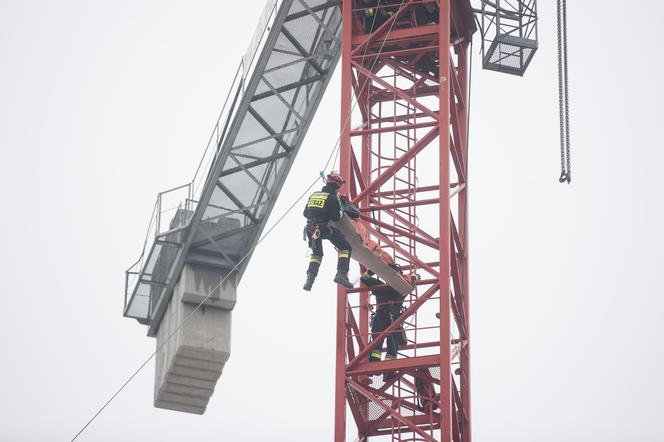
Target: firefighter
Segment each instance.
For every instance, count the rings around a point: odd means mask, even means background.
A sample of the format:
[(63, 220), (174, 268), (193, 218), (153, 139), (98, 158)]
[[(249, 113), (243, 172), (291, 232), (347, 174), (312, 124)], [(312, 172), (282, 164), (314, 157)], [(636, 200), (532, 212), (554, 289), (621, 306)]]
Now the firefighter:
[(390, 10), (386, 10), (383, 6), (379, 6), (379, 0), (363, 0), (366, 7), (365, 11), (364, 26), (366, 33), (371, 33), (387, 21), (392, 16), (394, 12)]
[(345, 182), (342, 176), (336, 172), (331, 172), (326, 178), (326, 183), (320, 192), (313, 193), (309, 198), (303, 214), (307, 219), (305, 230), (305, 237), (309, 242), (309, 246), (312, 250), (308, 268), (306, 281), (303, 287), (304, 291), (310, 291), (312, 287), (319, 270), (323, 256), (322, 239), (328, 239), (338, 251), (337, 272), (333, 282), (340, 284), (349, 289), (353, 288), (353, 284), (348, 279), (347, 275), (349, 268), (351, 253), (350, 245), (340, 232), (332, 227), (331, 222), (340, 220), (344, 213), (344, 206), (340, 201), (338, 195), (339, 190)]
[[(377, 307), (372, 319), (371, 328), (372, 336), (376, 336), (389, 327), (395, 319), (401, 315), (404, 296), (394, 289), (388, 286), (388, 287), (371, 291), (376, 299)], [(399, 348), (406, 343), (405, 334), (401, 326), (395, 332), (390, 334), (387, 338), (387, 351), (385, 355), (385, 360), (391, 360), (396, 359)], [(386, 283), (375, 277), (371, 269), (362, 274), (361, 280), (365, 285), (370, 286), (384, 285)], [(381, 361), (383, 341), (381, 340), (370, 353), (369, 358), (370, 362)], [(420, 279), (419, 275), (415, 273), (406, 278), (413, 283)], [(392, 267), (401, 273), (400, 269), (398, 265), (393, 264)]]

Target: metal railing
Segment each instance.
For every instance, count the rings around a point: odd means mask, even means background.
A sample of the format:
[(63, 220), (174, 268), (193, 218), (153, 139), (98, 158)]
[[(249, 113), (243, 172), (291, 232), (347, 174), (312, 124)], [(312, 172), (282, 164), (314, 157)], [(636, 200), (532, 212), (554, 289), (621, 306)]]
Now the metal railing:
[[(128, 306), (137, 294), (138, 287), (145, 276), (146, 264), (156, 258), (155, 249), (158, 239), (172, 236), (177, 232), (187, 228), (198, 205), (197, 200), (205, 187), (208, 179), (216, 179), (208, 174), (219, 154), (228, 130), (238, 110), (238, 106), (245, 92), (246, 80), (253, 75), (258, 57), (255, 57), (262, 49), (278, 11), (281, 0), (269, 0), (267, 4), (247, 51), (238, 65), (230, 88), (193, 177), (190, 182), (159, 193), (153, 208), (141, 253), (137, 261), (125, 271), (125, 288), (123, 312), (128, 316)], [(149, 321), (150, 315), (149, 311), (141, 319)], [(151, 306), (149, 299), (146, 305)]]

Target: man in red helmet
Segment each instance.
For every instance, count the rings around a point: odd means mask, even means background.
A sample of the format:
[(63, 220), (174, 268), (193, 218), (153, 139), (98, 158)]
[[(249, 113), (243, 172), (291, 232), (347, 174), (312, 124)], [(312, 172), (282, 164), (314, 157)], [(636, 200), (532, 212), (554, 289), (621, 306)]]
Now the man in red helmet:
[(338, 193), (345, 181), (339, 173), (331, 172), (326, 178), (326, 184), (320, 191), (312, 194), (309, 198), (303, 214), (307, 219), (307, 224), (305, 230), (309, 245), (312, 251), (307, 272), (307, 278), (303, 287), (305, 291), (310, 291), (312, 287), (319, 270), (323, 256), (322, 239), (328, 239), (338, 251), (337, 273), (333, 281), (347, 288), (353, 288), (353, 284), (348, 279), (348, 274), (351, 252), (350, 245), (340, 232), (331, 226), (331, 222), (340, 220), (344, 212), (344, 207), (339, 200)]

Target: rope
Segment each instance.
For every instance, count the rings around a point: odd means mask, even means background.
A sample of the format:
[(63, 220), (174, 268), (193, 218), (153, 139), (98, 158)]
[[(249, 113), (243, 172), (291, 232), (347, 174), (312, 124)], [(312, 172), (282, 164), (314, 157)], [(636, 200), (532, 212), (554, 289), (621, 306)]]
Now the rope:
[[(311, 190), (316, 184), (320, 177), (317, 177), (306, 189), (289, 207), (246, 254), (237, 263), (228, 273), (204, 298), (182, 321), (166, 338), (157, 348), (154, 352), (150, 354), (115, 392), (72, 438), (71, 442), (75, 441), (89, 426), (111, 403), (142, 370), (169, 341), (172, 337), (188, 323), (193, 316), (204, 304), (210, 297), (228, 278), (253, 252), (270, 234), (283, 220), (292, 210)], [(395, 21), (392, 23), (386, 35), (374, 60), (371, 70), (373, 69), (384, 47), (385, 42), (389, 36)], [(341, 138), (340, 134), (331, 153), (326, 162), (323, 170), (327, 169), (328, 164), (339, 148)], [(357, 99), (344, 122), (343, 129), (346, 128), (350, 121), (350, 115), (357, 104)], [(367, 85), (369, 79), (367, 78), (360, 90), (362, 93)], [(403, 6), (405, 0), (402, 0), (399, 7)], [(372, 27), (375, 23), (376, 16), (374, 16)], [(368, 49), (368, 44), (364, 53), (365, 56)], [(377, 3), (380, 5), (381, 0)]]
[(267, 231), (259, 240), (240, 260), (229, 272), (205, 297), (183, 320), (167, 337), (157, 348), (133, 373), (111, 397), (95, 414), (79, 431), (71, 440), (73, 442), (119, 394), (135, 377), (147, 364), (170, 340), (179, 330), (186, 325), (194, 314), (198, 311), (214, 292), (218, 288), (222, 285), (235, 270), (249, 257), (262, 241), (266, 239), (273, 230), (313, 187), (318, 182), (318, 177), (309, 186)]
[[(384, 47), (385, 43), (391, 32), (396, 21), (396, 19), (392, 21), (392, 22), (383, 40), (370, 69), (371, 72), (375, 67), (379, 57)], [(332, 157), (334, 156), (335, 160), (332, 167), (334, 168), (336, 164), (336, 152), (339, 150), (340, 144), (341, 134), (340, 134), (335, 144), (335, 148), (326, 163), (325, 167), (326, 169)], [(343, 128), (345, 129), (350, 122), (351, 115), (358, 103), (357, 97), (356, 98), (344, 122)], [(362, 85), (359, 90), (361, 94), (363, 92), (369, 81), (368, 76)], [(374, 28), (378, 13), (373, 15), (371, 29)], [(362, 59), (364, 59), (368, 50), (369, 45), (368, 43), (365, 47)], [(376, 11), (379, 9), (382, 0), (378, 0), (376, 7)], [(406, 0), (402, 0), (397, 10), (401, 8)]]
[(557, 37), (558, 51), (558, 77), (559, 99), (560, 137), (560, 152), (561, 174), (559, 180), (560, 184), (567, 181), (568, 185), (571, 181), (571, 154), (569, 120), (569, 95), (567, 41), (567, 11), (566, 0), (557, 0), (557, 19), (558, 33)]

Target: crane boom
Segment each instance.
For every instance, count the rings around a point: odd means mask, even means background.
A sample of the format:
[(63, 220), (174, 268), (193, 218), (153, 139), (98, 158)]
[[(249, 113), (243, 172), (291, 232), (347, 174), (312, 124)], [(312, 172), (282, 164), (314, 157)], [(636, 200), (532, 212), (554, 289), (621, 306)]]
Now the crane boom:
[[(152, 225), (156, 224), (156, 234), (148, 239), (140, 260), (127, 273), (127, 290), (124, 314), (148, 325), (148, 335), (155, 336), (165, 310), (169, 303), (176, 282), (186, 262), (229, 272), (251, 251), (258, 240), (305, 136), (339, 58), (340, 50), (340, 11), (337, 1), (318, 1), (272, 0), (267, 6), (249, 50), (241, 62), (221, 115), (214, 129), (207, 155), (201, 163), (211, 163), (206, 175), (199, 175), (189, 184), (160, 194)], [(176, 192), (185, 193), (185, 199), (172, 219), (162, 219), (162, 214), (166, 209), (162, 201)], [(248, 257), (240, 263), (231, 278), (236, 286), (248, 263)]]

